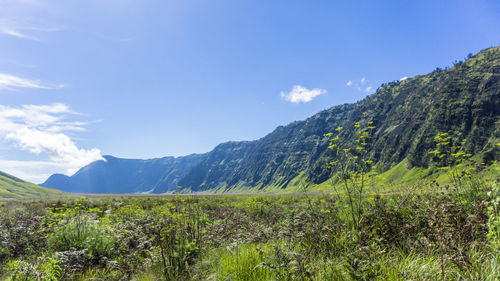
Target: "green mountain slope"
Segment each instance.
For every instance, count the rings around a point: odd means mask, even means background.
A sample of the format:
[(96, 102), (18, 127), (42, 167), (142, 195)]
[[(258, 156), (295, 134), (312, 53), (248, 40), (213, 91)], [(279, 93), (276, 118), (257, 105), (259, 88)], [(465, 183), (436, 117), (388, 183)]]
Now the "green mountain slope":
[(41, 187), (37, 185), (30, 183), (24, 181), (20, 179), (3, 172), (0, 172), (0, 198), (10, 198), (33, 197), (44, 196), (59, 195), (64, 194), (64, 192), (52, 189)]
[(219, 145), (178, 182), (179, 186), (191, 191), (203, 191), (216, 189), (227, 191), (236, 188), (262, 188), (271, 186), (285, 188), (299, 173), (303, 173), (312, 183), (321, 183), (327, 180), (330, 174), (326, 164), (333, 156), (331, 151), (327, 149), (328, 143), (322, 134), (332, 131), (339, 126), (344, 127), (342, 138), (347, 143), (354, 142), (355, 136), (350, 129), (357, 121), (372, 121), (376, 127), (373, 138), (372, 157), (382, 173), (405, 160), (406, 168), (427, 167), (431, 161), (431, 156), (427, 153), (434, 145), (433, 137), (439, 132), (448, 132), (456, 139), (468, 139), (465, 150), (487, 161), (500, 158), (494, 144), (500, 141), (500, 46), (484, 50), (465, 61), (445, 70), (437, 69), (432, 73), (382, 85), (374, 94), (357, 103), (340, 105), (321, 112), (306, 120), (279, 127), (267, 136), (253, 142), (232, 142)]
[(434, 136), (439, 132), (448, 132), (453, 137), (453, 141), (467, 139), (465, 151), (484, 161), (499, 160), (500, 124), (500, 46), (487, 49), (448, 69), (437, 69), (429, 74), (383, 84), (375, 93), (356, 103), (334, 106), (307, 119), (276, 128), (273, 132), (256, 141), (229, 142), (218, 145), (215, 149), (205, 154), (144, 160), (138, 159), (123, 159), (107, 156), (105, 161), (96, 161), (81, 169), (74, 176), (53, 175), (42, 185), (71, 192), (112, 193), (169, 192), (181, 186), (181, 191), (239, 191), (244, 192), (257, 189), (277, 188), (281, 189), (294, 185), (298, 176), (314, 184), (324, 183), (332, 173), (326, 164), (334, 159), (333, 151), (327, 149), (328, 141), (323, 134), (334, 131), (339, 126), (343, 127), (341, 138), (346, 145), (354, 144), (356, 137), (352, 129), (355, 122), (372, 122), (375, 127), (372, 139), (371, 157), (380, 173), (386, 172), (392, 182), (415, 178), (416, 171), (422, 171), (431, 164), (431, 155), (426, 153), (434, 148)]

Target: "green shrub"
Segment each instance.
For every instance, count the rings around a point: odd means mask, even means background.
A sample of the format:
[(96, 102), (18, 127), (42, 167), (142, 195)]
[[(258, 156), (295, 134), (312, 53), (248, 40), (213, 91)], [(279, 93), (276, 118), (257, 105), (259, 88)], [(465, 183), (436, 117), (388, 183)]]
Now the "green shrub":
[(60, 252), (74, 250), (80, 250), (87, 249), (89, 254), (93, 259), (97, 260), (102, 257), (112, 257), (114, 248), (116, 243), (116, 240), (112, 232), (107, 228), (98, 222), (93, 220), (87, 216), (81, 215), (75, 217), (69, 221), (55, 228), (54, 232), (49, 235), (47, 241), (49, 248), (56, 252)]
[(12, 273), (10, 280), (13, 281), (55, 281), (59, 280), (62, 276), (61, 269), (54, 258), (50, 258), (40, 257), (34, 264), (24, 261), (16, 260), (9, 263), (9, 269)]

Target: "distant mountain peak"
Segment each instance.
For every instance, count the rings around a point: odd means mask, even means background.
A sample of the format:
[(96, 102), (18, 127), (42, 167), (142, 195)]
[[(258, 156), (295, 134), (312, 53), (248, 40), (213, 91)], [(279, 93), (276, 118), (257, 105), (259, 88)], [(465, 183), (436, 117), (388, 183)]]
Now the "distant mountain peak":
[(177, 187), (177, 181), (182, 176), (204, 156), (201, 154), (193, 154), (188, 156), (178, 157), (168, 157), (148, 159), (128, 159), (120, 158), (110, 155), (103, 155), (104, 160), (95, 161), (77, 171), (74, 175), (70, 176), (55, 174), (49, 177), (41, 186), (56, 188), (67, 192), (86, 193), (141, 193), (153, 191), (157, 193), (161, 193), (170, 191)]

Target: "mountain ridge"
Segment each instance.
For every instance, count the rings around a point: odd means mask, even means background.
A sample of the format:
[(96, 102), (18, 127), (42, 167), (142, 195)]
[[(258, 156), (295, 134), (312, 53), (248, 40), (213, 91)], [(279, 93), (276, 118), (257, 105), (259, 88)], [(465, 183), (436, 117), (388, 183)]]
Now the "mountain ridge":
[[(260, 140), (249, 158), (231, 178), (220, 179), (221, 185), (197, 185), (188, 177), (180, 181), (179, 185), (192, 190), (201, 191), (225, 186), (267, 186), (271, 185), (285, 187), (295, 176), (304, 170), (308, 179), (315, 183), (324, 182), (331, 175), (326, 164), (333, 156), (331, 151), (326, 149), (328, 142), (322, 135), (340, 126), (352, 129), (354, 123), (362, 120), (372, 121), (377, 128), (372, 156), (382, 172), (408, 158), (409, 167), (427, 167), (430, 163), (431, 158), (426, 152), (435, 145), (433, 138), (437, 132), (454, 132), (456, 139), (467, 138), (471, 140), (465, 149), (474, 154), (483, 152), (487, 154), (486, 160), (497, 157), (494, 146), (483, 147), (493, 135), (499, 140), (498, 117), (500, 113), (500, 48), (496, 47), (484, 50), (464, 62), (458, 63), (450, 69), (443, 70), (439, 69), (429, 74), (384, 84), (375, 93), (356, 103), (339, 105), (323, 111), (301, 122), (294, 122), (284, 127), (280, 127)], [(342, 136), (347, 142), (354, 142), (353, 131), (345, 130)], [(271, 165), (277, 161), (282, 165)], [(301, 156), (296, 154), (308, 152)], [(237, 178), (245, 180), (237, 182)]]
[[(218, 145), (211, 151), (201, 155), (182, 169), (172, 168), (177, 171), (174, 178), (166, 181), (162, 188), (153, 187), (150, 191), (156, 193), (172, 191), (178, 185), (184, 191), (230, 190), (237, 187), (265, 188), (271, 186), (282, 188), (287, 187), (293, 179), (302, 173), (308, 181), (318, 184), (328, 179), (331, 173), (326, 164), (334, 155), (327, 149), (328, 141), (322, 134), (332, 131), (339, 126), (351, 129), (356, 121), (372, 121), (376, 128), (373, 135), (374, 143), (371, 155), (381, 173), (406, 160), (408, 168), (430, 166), (431, 158), (426, 152), (434, 145), (433, 138), (437, 132), (449, 132), (457, 139), (470, 139), (465, 148), (471, 154), (481, 154), (486, 161), (499, 158), (494, 144), (500, 139), (500, 127), (498, 119), (500, 115), (500, 47), (492, 47), (484, 50), (466, 60), (446, 69), (438, 69), (428, 74), (382, 84), (375, 93), (356, 103), (338, 105), (322, 111), (302, 121), (296, 121), (284, 126), (280, 126), (265, 136), (255, 141), (226, 142)], [(348, 143), (352, 143), (354, 139), (352, 130), (344, 130), (341, 137)], [(42, 186), (52, 186), (46, 182)]]
[(161, 193), (169, 191), (176, 188), (176, 180), (195, 164), (197, 160), (201, 158), (204, 154), (193, 154), (185, 156), (177, 157), (169, 156), (160, 158), (144, 159), (132, 159), (120, 158), (109, 155), (103, 156), (104, 160), (95, 161), (83, 167), (71, 176), (55, 174), (49, 177), (41, 186), (56, 188), (67, 192), (88, 193), (146, 193), (156, 190), (156, 193)]

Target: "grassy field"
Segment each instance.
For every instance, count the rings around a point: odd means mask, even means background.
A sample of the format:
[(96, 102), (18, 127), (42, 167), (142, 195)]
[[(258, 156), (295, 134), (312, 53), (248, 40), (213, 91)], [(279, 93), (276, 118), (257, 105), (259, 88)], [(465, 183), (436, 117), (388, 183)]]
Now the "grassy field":
[(479, 167), (456, 183), (441, 184), (433, 179), (424, 180), (417, 185), (407, 185), (394, 193), (373, 191), (368, 192), (352, 207), (345, 193), (312, 195), (305, 190), (300, 194), (285, 195), (129, 196), (100, 196), (13, 200), (0, 203), (0, 279), (5, 280), (499, 280), (500, 218), (499, 213), (500, 189), (499, 180), (494, 177), (497, 173)]

